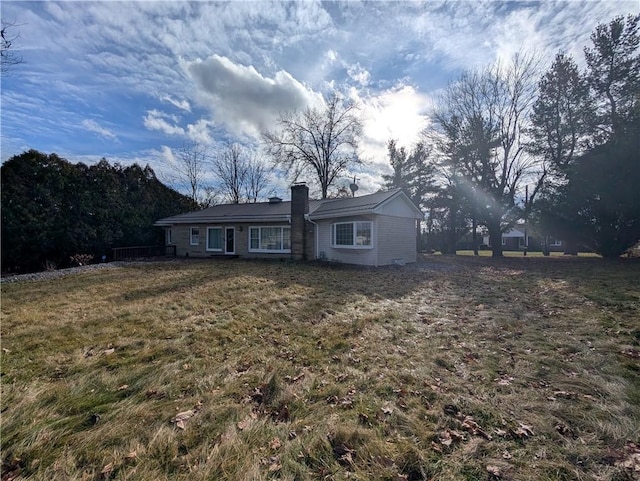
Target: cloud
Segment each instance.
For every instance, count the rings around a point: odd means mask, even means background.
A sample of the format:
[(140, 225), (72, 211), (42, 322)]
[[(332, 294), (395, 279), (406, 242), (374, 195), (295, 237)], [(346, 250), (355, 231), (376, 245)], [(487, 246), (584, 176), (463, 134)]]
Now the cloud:
[(365, 69), (358, 63), (355, 64), (348, 67), (347, 72), (348, 76), (353, 80), (360, 84), (362, 86), (367, 86), (370, 80), (370, 73)]
[(185, 130), (177, 125), (169, 123), (166, 119), (168, 118), (175, 121), (176, 119), (155, 109), (147, 111), (147, 112), (144, 118), (144, 124), (147, 129), (159, 131), (172, 136), (176, 135), (181, 136), (185, 136)]
[(182, 110), (187, 112), (191, 112), (191, 107), (188, 101), (186, 100), (179, 101), (175, 99), (174, 99), (168, 95), (160, 96), (160, 100), (167, 102)]
[(81, 123), (82, 127), (88, 131), (96, 133), (101, 136), (107, 139), (113, 140), (117, 140), (117, 136), (113, 132), (106, 128), (100, 126), (96, 121), (89, 119), (84, 119)]
[(310, 105), (316, 105), (323, 100), (321, 95), (312, 91), (284, 70), (277, 71), (272, 78), (263, 76), (252, 66), (240, 65), (223, 56), (214, 55), (204, 60), (186, 61), (183, 66), (197, 88), (199, 102), (211, 110), (216, 121), (226, 126), (237, 135), (259, 136), (260, 132), (274, 127), (274, 122), (280, 114), (291, 111), (301, 110)]
[(400, 84), (392, 88), (366, 97), (361, 97), (357, 90), (352, 90), (352, 97), (356, 98), (361, 107), (363, 126), (363, 155), (374, 164), (385, 167), (389, 164), (386, 155), (386, 145), (389, 139), (396, 139), (401, 146), (410, 147), (418, 141), (421, 133), (428, 125), (429, 121), (426, 114), (431, 105), (430, 97), (418, 91), (414, 86)]

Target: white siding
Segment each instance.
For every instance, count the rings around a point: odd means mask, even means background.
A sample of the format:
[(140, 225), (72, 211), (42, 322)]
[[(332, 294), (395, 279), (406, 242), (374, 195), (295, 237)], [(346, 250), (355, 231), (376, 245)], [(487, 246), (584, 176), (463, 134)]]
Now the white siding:
[(387, 202), (375, 210), (376, 213), (381, 215), (407, 218), (411, 217), (413, 218), (424, 217), (416, 212), (415, 207), (407, 203), (405, 196), (398, 196)]
[[(344, 263), (375, 266), (377, 257), (376, 248), (377, 225), (375, 216), (360, 216), (358, 217), (342, 217), (338, 219), (321, 220), (317, 222), (318, 226), (318, 249), (315, 254), (322, 256), (323, 252), (325, 260)], [(373, 220), (373, 232), (372, 234), (373, 248), (360, 249), (352, 248), (335, 248), (331, 246), (331, 225), (335, 222), (370, 221)]]
[(406, 263), (417, 262), (416, 233), (416, 219), (400, 217), (384, 216), (379, 216), (376, 218), (377, 230), (377, 264), (379, 266), (392, 264), (395, 259), (401, 259)]
[[(388, 265), (393, 263), (395, 259), (401, 259), (408, 264), (417, 261), (416, 237), (416, 219), (403, 217), (379, 216), (352, 217), (318, 221), (318, 250), (315, 255), (324, 255), (325, 260), (354, 264), (376, 266)], [(365, 220), (373, 220), (373, 249), (336, 248), (331, 246), (331, 223), (339, 222), (362, 221)]]

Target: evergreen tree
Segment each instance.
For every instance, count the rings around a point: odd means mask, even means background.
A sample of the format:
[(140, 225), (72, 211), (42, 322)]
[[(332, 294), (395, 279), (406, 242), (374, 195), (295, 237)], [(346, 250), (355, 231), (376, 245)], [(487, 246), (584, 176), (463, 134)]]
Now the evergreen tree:
[(193, 210), (197, 207), (191, 200), (160, 183), (150, 167), (111, 165), (104, 159), (94, 165), (73, 164), (53, 154), (48, 155), (32, 150), (13, 157), (1, 166), (2, 235), (2, 271), (32, 271), (41, 269), (49, 262), (61, 267), (68, 265), (70, 257), (76, 254), (88, 254), (98, 257), (109, 253), (111, 248), (139, 245), (155, 245), (162, 242), (162, 231), (152, 225), (156, 219)]

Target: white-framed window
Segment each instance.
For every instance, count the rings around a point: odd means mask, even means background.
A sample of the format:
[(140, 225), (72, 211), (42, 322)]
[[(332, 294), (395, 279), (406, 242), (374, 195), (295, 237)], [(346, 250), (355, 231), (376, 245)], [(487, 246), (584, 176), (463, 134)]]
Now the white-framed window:
[(190, 230), (190, 245), (199, 245), (200, 241), (200, 228), (198, 227), (191, 227)]
[(342, 248), (373, 248), (372, 237), (373, 223), (370, 221), (358, 221), (356, 222), (342, 222), (332, 224), (332, 246)]
[(502, 246), (506, 246), (507, 244), (507, 237), (503, 237), (505, 236), (501, 237), (501, 244)]
[(165, 231), (165, 235), (166, 245), (172, 245), (172, 230), (171, 228), (167, 228)]
[(223, 236), (221, 227), (207, 227), (206, 234), (206, 251), (223, 251)]
[(555, 247), (559, 247), (562, 246), (562, 241), (551, 237), (550, 236), (548, 240), (549, 242), (549, 246)]
[(288, 226), (263, 226), (259, 227), (249, 227), (249, 252), (287, 253), (291, 251), (291, 228)]

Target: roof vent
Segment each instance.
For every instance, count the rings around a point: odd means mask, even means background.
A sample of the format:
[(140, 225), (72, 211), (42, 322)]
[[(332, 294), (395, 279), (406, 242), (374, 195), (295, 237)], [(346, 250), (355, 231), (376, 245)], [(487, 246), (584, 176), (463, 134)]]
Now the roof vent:
[(282, 202), (282, 199), (278, 197), (274, 196), (275, 197), (271, 197), (268, 199), (270, 204), (276, 204)]

